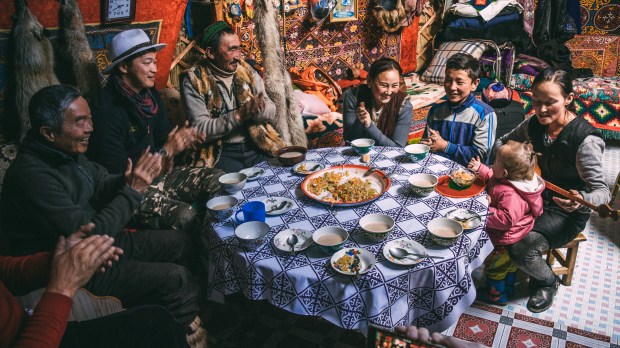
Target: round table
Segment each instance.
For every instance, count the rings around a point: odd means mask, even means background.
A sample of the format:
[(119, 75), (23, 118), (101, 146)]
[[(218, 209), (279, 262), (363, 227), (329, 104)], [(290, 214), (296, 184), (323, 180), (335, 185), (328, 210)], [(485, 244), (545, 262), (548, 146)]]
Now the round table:
[[(280, 216), (268, 216), (266, 220), (270, 227), (268, 239), (257, 251), (251, 252), (241, 249), (233, 230), (238, 224), (232, 217), (220, 223), (206, 218), (204, 236), (207, 245), (208, 273), (207, 295), (210, 300), (224, 302), (224, 295), (242, 291), (247, 298), (255, 300), (265, 299), (275, 306), (302, 315), (320, 316), (343, 328), (366, 331), (368, 324), (390, 327), (413, 324), (436, 331), (446, 330), (475, 299), (476, 293), (471, 274), (474, 269), (481, 265), (493, 247), (483, 227), (486, 221), (473, 231), (466, 233), (450, 248), (433, 246), (425, 226), (431, 220), (457, 208), (465, 208), (484, 214), (489, 208), (484, 193), (470, 198), (447, 198), (435, 192), (426, 197), (415, 197), (408, 192), (407, 179), (410, 174), (421, 172), (445, 175), (458, 165), (451, 160), (431, 154), (416, 164), (407, 157), (402, 148), (376, 147), (371, 151), (371, 163), (387, 172), (395, 172), (390, 189), (376, 200), (365, 205), (348, 208), (331, 207), (307, 198), (299, 188), (304, 177), (293, 173), (290, 167), (282, 167), (275, 159), (257, 164), (266, 171), (258, 180), (247, 182), (243, 190), (235, 195), (239, 200), (239, 207), (247, 201), (262, 200), (268, 197), (287, 197), (293, 199), (296, 207)], [(271, 241), (277, 233), (288, 228), (299, 228), (313, 231), (321, 227), (331, 225), (341, 226), (351, 234), (345, 247), (362, 247), (374, 254), (378, 264), (369, 272), (356, 277), (339, 274), (330, 267), (330, 255), (323, 254), (316, 245), (294, 255), (278, 250)], [(412, 266), (396, 266), (383, 257), (382, 248), (387, 241), (407, 237), (427, 247), (429, 254), (444, 256), (445, 259), (426, 259)], [(390, 215), (397, 222), (394, 230), (386, 242), (373, 242), (366, 238), (358, 225), (359, 219), (365, 215), (380, 212)], [(328, 167), (343, 164), (360, 164), (360, 157), (347, 147), (310, 150), (305, 160), (321, 162)]]

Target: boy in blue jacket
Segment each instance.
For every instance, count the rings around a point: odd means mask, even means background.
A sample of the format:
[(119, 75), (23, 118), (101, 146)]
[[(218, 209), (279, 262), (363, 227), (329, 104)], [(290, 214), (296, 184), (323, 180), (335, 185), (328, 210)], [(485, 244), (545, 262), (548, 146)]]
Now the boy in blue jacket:
[(497, 118), (493, 108), (476, 98), (473, 94), (479, 82), (480, 67), (478, 61), (469, 54), (457, 53), (450, 57), (446, 64), (444, 86), (448, 101), (443, 103), (434, 105), (429, 111), (425, 133), (421, 143), (429, 146), (431, 152), (437, 153), (466, 166), (472, 158), (479, 156), (484, 163), (495, 140)]

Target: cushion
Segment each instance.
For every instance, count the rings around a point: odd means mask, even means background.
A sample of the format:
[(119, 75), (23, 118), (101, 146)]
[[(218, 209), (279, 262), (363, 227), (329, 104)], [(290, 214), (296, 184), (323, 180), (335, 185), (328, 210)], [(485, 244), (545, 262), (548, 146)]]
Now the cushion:
[(329, 114), (331, 111), (329, 107), (318, 97), (316, 95), (305, 93), (299, 90), (294, 90), (295, 96), (299, 104), (300, 113), (304, 115), (310, 114), (311, 115), (316, 115)]
[(446, 42), (442, 43), (433, 58), (429, 66), (424, 73), (421, 78), (423, 81), (428, 83), (443, 84), (445, 77), (445, 69), (448, 58), (455, 54), (460, 52), (469, 54), (478, 59), (481, 57), (486, 48), (486, 44), (478, 42), (456, 41), (458, 42)]

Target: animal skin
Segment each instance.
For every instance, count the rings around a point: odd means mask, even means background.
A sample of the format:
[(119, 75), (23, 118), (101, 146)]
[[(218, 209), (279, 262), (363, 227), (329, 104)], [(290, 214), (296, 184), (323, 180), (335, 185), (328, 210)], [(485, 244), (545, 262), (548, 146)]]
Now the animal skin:
[(16, 108), (20, 122), (20, 140), (24, 138), (30, 127), (30, 122), (28, 114), (28, 104), (32, 96), (41, 88), (59, 83), (54, 71), (54, 54), (52, 45), (49, 39), (43, 35), (44, 28), (32, 14), (29, 10), (25, 0), (15, 0), (15, 26), (13, 32), (13, 36), (15, 43), (15, 60), (16, 94), (15, 98)]
[(254, 6), (256, 25), (256, 36), (263, 55), (263, 63), (265, 70), (265, 89), (269, 97), (276, 104), (276, 118), (274, 126), (286, 144), (301, 146), (307, 146), (307, 140), (296, 98), (293, 91), (291, 79), (283, 63), (282, 51), (280, 47), (280, 37), (275, 8), (271, 0), (255, 0)]
[(98, 75), (98, 69), (94, 60), (94, 56), (87, 39), (83, 22), (83, 18), (76, 0), (61, 0), (62, 7), (60, 20), (62, 36), (63, 40), (60, 48), (62, 56), (71, 62), (76, 86), (87, 99), (96, 95), (100, 88), (100, 83)]

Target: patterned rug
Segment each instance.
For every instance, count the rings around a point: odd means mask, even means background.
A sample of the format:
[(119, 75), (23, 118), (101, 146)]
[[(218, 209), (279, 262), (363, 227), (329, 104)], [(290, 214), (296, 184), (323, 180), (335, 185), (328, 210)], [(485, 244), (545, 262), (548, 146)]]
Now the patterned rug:
[[(302, 316), (282, 310), (263, 301), (250, 301), (238, 294), (226, 297), (227, 305), (210, 304), (212, 311), (208, 314), (211, 319), (206, 322), (213, 348), (224, 347), (307, 347), (311, 348), (322, 347), (364, 347), (365, 338), (362, 332), (342, 329), (318, 317)], [(443, 333), (492, 347), (616, 347), (610, 343), (610, 337), (588, 332), (575, 328), (489, 306), (476, 303), (459, 318), (457, 323)]]
[[(329, 18), (318, 26), (311, 18), (306, 1), (295, 1), (300, 5), (285, 16), (284, 28), (282, 28), (280, 15), (277, 22), (280, 23), (280, 34), (285, 33), (285, 59), (287, 68), (297, 68), (301, 71), (309, 66), (317, 66), (321, 68), (336, 80), (345, 77), (346, 69), (361, 61), (368, 71), (370, 63), (381, 57), (385, 56), (400, 60), (400, 34), (385, 34), (375, 26), (368, 10), (368, 0), (358, 0), (358, 19), (345, 22), (329, 22)], [(262, 60), (258, 43), (254, 34), (255, 20), (251, 19), (239, 26), (235, 26), (244, 47), (260, 64)]]

